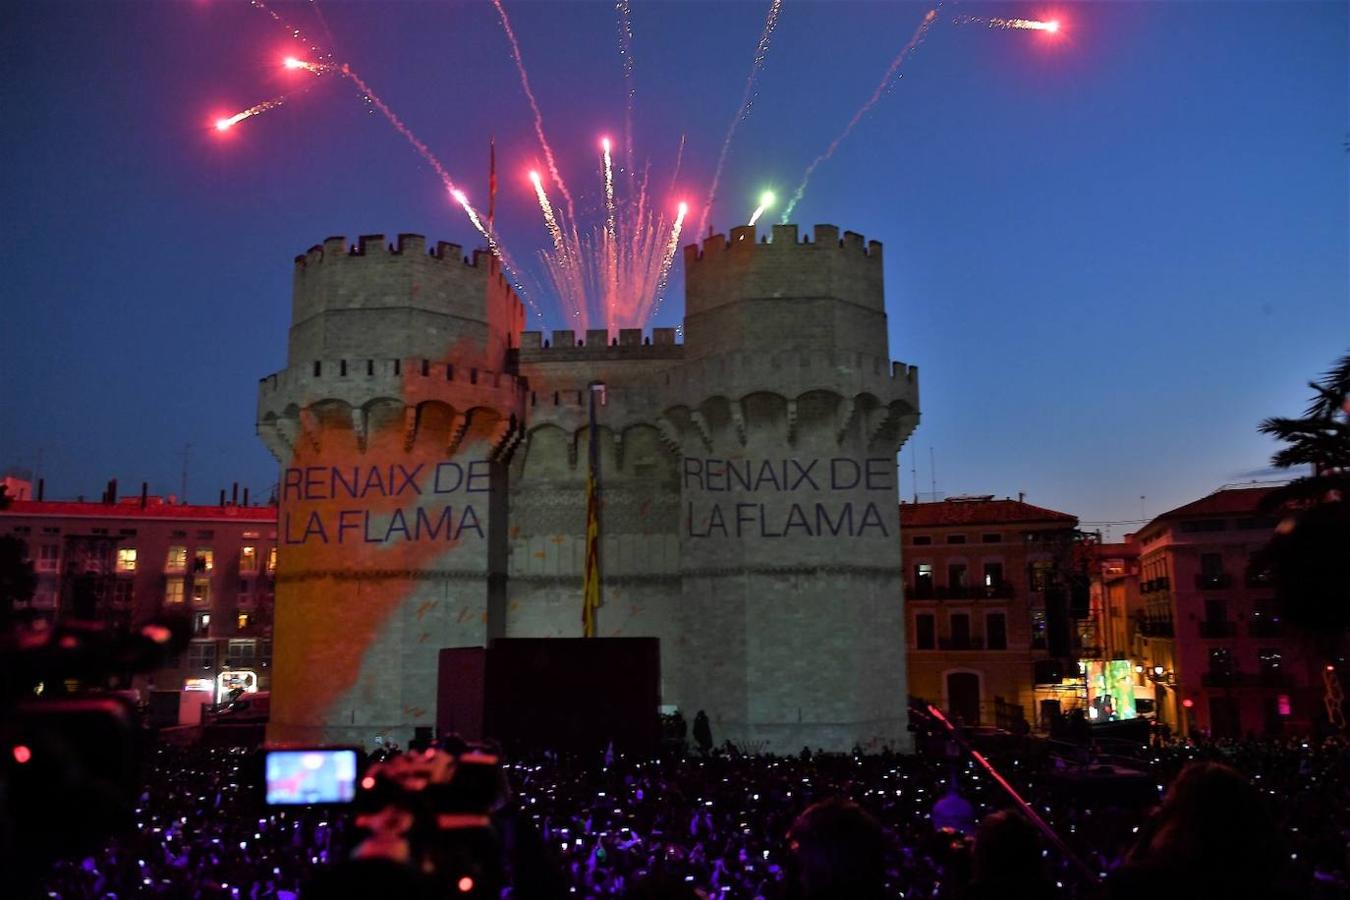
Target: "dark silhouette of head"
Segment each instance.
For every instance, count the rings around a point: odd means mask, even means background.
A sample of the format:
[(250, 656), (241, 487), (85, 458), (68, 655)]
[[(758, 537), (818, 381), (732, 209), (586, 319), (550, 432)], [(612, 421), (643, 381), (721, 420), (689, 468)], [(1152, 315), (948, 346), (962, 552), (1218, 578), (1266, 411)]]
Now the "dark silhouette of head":
[(852, 898), (870, 900), (883, 896), (884, 874), (884, 840), (881, 826), (871, 815), (851, 801), (835, 798), (809, 806), (796, 820), (788, 834), (797, 873), (797, 887), (803, 900), (825, 900), (829, 898)]
[(1220, 763), (1194, 762), (1182, 769), (1127, 860), (1127, 872), (1162, 896), (1220, 896), (1231, 898), (1279, 896), (1286, 860), (1279, 830), (1258, 789), (1237, 770)]
[(1045, 869), (1041, 836), (1034, 826), (1014, 810), (1003, 810), (987, 816), (981, 823), (976, 833), (972, 857), (972, 894), (977, 897), (1013, 896), (1027, 898), (1052, 897), (1055, 892)]

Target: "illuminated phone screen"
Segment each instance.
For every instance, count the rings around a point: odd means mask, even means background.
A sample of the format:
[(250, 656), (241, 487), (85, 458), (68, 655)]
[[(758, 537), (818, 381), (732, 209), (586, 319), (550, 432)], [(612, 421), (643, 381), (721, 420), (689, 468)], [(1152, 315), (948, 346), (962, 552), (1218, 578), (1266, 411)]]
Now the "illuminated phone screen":
[(267, 752), (265, 764), (266, 803), (271, 805), (344, 804), (354, 799), (357, 770), (356, 750), (350, 749), (313, 749), (309, 750), (275, 750)]

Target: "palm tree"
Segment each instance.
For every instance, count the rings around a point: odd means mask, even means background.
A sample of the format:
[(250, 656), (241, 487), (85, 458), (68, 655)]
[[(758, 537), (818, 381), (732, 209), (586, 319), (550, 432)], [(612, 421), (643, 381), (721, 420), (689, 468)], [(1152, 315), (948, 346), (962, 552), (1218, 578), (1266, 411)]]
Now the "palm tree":
[(1335, 727), (1346, 728), (1341, 680), (1346, 640), (1350, 633), (1350, 492), (1350, 354), (1345, 355), (1320, 381), (1309, 383), (1315, 395), (1303, 418), (1270, 418), (1261, 423), (1259, 431), (1277, 438), (1286, 445), (1271, 458), (1274, 466), (1284, 469), (1310, 465), (1312, 471), (1271, 492), (1264, 500), (1265, 511), (1281, 516), (1274, 535), (1259, 559), (1270, 573), (1286, 622), (1310, 633), (1323, 664), (1328, 718)]

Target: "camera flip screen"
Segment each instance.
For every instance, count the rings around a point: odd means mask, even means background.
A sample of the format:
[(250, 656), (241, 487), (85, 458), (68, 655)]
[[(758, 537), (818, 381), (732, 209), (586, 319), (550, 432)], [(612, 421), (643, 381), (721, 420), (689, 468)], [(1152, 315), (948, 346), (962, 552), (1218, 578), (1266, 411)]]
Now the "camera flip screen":
[(357, 755), (354, 749), (314, 749), (310, 750), (276, 750), (267, 752), (265, 764), (266, 802), (270, 805), (344, 804), (353, 801), (357, 774)]

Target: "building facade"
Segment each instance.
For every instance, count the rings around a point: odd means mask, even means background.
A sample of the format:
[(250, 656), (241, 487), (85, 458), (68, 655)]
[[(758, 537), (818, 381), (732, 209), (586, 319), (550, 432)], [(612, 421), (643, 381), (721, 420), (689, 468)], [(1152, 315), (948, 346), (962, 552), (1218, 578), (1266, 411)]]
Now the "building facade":
[(1025, 724), (1046, 729), (1054, 717), (1086, 702), (1084, 683), (1075, 667), (1081, 654), (1068, 592), (1075, 565), (1076, 517), (1016, 500), (983, 496), (900, 504), (908, 620), (909, 681), (911, 694), (947, 709), (967, 724), (995, 725), (1011, 730)]
[(1285, 628), (1270, 580), (1255, 558), (1271, 537), (1277, 521), (1261, 513), (1259, 505), (1271, 487), (1225, 488), (1156, 517), (1135, 535), (1139, 555), (1141, 603), (1134, 620), (1136, 654), (1142, 675), (1155, 675), (1162, 668), (1159, 718), (1179, 733), (1229, 737), (1307, 733), (1317, 716), (1322, 694), (1322, 676), (1307, 640)]
[(38, 580), (32, 600), (14, 612), (26, 618), (55, 622), (72, 619), (102, 622), (114, 627), (138, 626), (164, 615), (190, 617), (192, 636), (187, 650), (160, 670), (140, 675), (132, 686), (165, 690), (207, 690), (216, 695), (226, 682), (235, 683), (252, 673), (250, 687), (265, 691), (270, 687), (273, 591), (276, 562), (276, 509), (224, 503), (217, 506), (186, 505), (151, 496), (118, 499), (109, 492), (102, 502), (19, 500), (0, 510), (0, 532), (24, 540)]
[(685, 342), (672, 329), (536, 333), (523, 330), (525, 312), (491, 255), (441, 243), (429, 252), (422, 237), (329, 239), (296, 260), (288, 366), (260, 383), (258, 432), (282, 465), (272, 740), (364, 742), (434, 724), (437, 654), (440, 648), (481, 646), (505, 637), (579, 637), (587, 535), (587, 488), (593, 439), (599, 474), (602, 592), (596, 634), (660, 639), (662, 701), (685, 711), (707, 710), (718, 738), (782, 753), (810, 747), (907, 746), (905, 646), (895, 454), (918, 422), (917, 370), (889, 360), (880, 244), (823, 224), (802, 241), (795, 226), (776, 226), (762, 239), (747, 225), (685, 249)]

